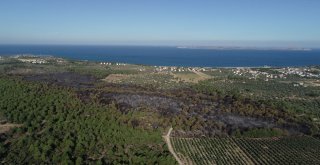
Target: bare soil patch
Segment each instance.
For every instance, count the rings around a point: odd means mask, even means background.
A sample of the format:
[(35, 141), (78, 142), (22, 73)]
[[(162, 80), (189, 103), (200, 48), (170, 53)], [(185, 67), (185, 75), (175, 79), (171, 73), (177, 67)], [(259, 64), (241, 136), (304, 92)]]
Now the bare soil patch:
[(121, 74), (111, 74), (106, 77), (107, 78), (101, 79), (104, 81), (112, 83), (112, 82), (116, 82), (126, 79), (130, 77), (129, 75)]
[(206, 74), (198, 71), (192, 71), (194, 72), (186, 73), (172, 73), (173, 76), (179, 80), (186, 82), (194, 83), (198, 83), (199, 81), (206, 80), (212, 78), (212, 76)]
[(6, 123), (4, 124), (0, 124), (0, 134), (5, 133), (9, 131), (13, 128), (17, 127), (21, 127), (23, 125), (21, 124), (14, 124), (10, 123)]

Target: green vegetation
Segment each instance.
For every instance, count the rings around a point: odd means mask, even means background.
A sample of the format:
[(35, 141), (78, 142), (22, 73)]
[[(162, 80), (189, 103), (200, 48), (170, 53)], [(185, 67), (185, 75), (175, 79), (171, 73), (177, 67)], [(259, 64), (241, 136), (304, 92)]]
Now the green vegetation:
[(131, 118), (131, 116), (122, 114), (113, 106), (102, 106), (94, 104), (84, 104), (75, 96), (73, 90), (57, 87), (50, 87), (44, 84), (38, 84), (23, 82), (20, 80), (2, 77), (0, 80), (0, 110), (3, 115), (7, 117), (8, 122), (23, 124), (23, 126), (12, 130), (5, 139), (1, 139), (0, 159), (3, 163), (16, 164), (23, 164), (27, 163), (36, 164), (42, 163), (65, 164), (75, 163), (80, 164), (84, 163), (131, 164), (173, 164), (175, 162), (167, 150), (165, 145), (161, 138), (161, 132), (157, 131), (148, 131), (134, 128), (120, 121), (126, 120)]
[(195, 90), (208, 94), (215, 94), (217, 93), (223, 95), (233, 95), (240, 96), (244, 98), (250, 98), (254, 100), (261, 100), (269, 102), (272, 104), (283, 105), (282, 108), (292, 112), (303, 113), (307, 113), (310, 115), (315, 115), (316, 117), (320, 117), (320, 109), (315, 107), (320, 107), (320, 101), (319, 96), (320, 91), (319, 87), (315, 86), (310, 86), (306, 87), (302, 86), (294, 86), (294, 83), (285, 83), (278, 81), (273, 80), (267, 82), (259, 79), (255, 80), (251, 80), (243, 78), (240, 79), (230, 78), (224, 79), (218, 78), (202, 81), (199, 83), (192, 86)]

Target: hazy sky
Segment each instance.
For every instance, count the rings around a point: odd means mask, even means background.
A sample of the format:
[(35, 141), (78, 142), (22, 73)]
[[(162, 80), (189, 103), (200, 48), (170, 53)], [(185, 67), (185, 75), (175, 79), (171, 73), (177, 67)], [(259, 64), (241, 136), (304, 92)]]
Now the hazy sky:
[(320, 47), (320, 0), (109, 0), (0, 0), (0, 44), (156, 44), (165, 44), (224, 45), (263, 46), (270, 46), (279, 45)]

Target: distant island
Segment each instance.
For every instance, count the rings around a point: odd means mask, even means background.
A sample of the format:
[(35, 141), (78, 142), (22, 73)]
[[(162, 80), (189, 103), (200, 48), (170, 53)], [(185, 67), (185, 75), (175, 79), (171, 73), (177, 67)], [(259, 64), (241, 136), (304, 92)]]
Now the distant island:
[(85, 60), (101, 62), (105, 61), (109, 61), (136, 64), (141, 64), (161, 66), (206, 67), (245, 67), (272, 66), (283, 67), (320, 65), (320, 50), (314, 48), (313, 50), (304, 48), (277, 48), (248, 47), (242, 47), (194, 45), (157, 46), (113, 46), (103, 45), (99, 46), (89, 45), (85, 46), (73, 45), (47, 45), (49, 46), (33, 45), (22, 46), (16, 45), (12, 46), (4, 45), (0, 45), (0, 55), (14, 55), (22, 53), (44, 55), (48, 54), (64, 58), (78, 60)]
[(312, 49), (310, 48), (299, 48), (281, 47), (250, 47), (226, 46), (179, 46), (176, 48), (183, 49), (202, 49), (219, 50), (275, 50), (280, 51), (278, 50), (291, 51), (312, 51)]

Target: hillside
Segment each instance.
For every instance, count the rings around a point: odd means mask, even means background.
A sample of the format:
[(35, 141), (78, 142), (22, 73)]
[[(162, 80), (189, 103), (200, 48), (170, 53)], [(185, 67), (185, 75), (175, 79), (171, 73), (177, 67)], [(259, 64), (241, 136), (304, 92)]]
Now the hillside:
[[(180, 143), (192, 139), (190, 144), (206, 141), (231, 141), (228, 147), (237, 146), (243, 151), (237, 155), (245, 165), (249, 161), (255, 163), (272, 163), (265, 158), (255, 157), (251, 151), (243, 148), (258, 141), (249, 139), (266, 138), (267, 145), (273, 146), (273, 138), (286, 139), (297, 139), (289, 142), (300, 144), (300, 137), (314, 140), (302, 147), (294, 148), (292, 152), (305, 152), (301, 149), (314, 143), (318, 146), (320, 121), (320, 67), (314, 66), (291, 68), (213, 68), (150, 66), (105, 62), (75, 61), (48, 56), (28, 56), (2, 57), (0, 61), (0, 161), (4, 164), (23, 164), (27, 163), (36, 164), (140, 164), (177, 164), (162, 137), (170, 127), (174, 128), (170, 136), (176, 151), (185, 152), (178, 148)], [(318, 154), (310, 150), (310, 162), (316, 162)], [(189, 158), (193, 160), (186, 160), (193, 162), (197, 158)], [(235, 161), (239, 158), (229, 158)], [(202, 149), (195, 151), (202, 153)]]

